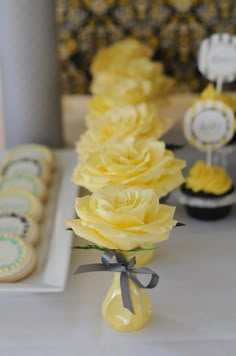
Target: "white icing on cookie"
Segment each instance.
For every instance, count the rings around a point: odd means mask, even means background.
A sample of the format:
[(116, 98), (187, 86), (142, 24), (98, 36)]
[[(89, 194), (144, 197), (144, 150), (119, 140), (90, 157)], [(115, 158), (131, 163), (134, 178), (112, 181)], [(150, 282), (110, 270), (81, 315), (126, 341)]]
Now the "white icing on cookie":
[(0, 234), (2, 233), (6, 233), (18, 235), (20, 237), (24, 240), (34, 245), (38, 241), (39, 237), (39, 227), (33, 219), (32, 219), (27, 215), (21, 213), (11, 212), (0, 212)]
[(0, 270), (10, 268), (17, 263), (18, 263), (17, 260), (19, 256), (19, 250), (18, 246), (13, 244), (10, 240), (6, 240), (2, 241), (1, 240), (0, 238)]
[(42, 216), (42, 206), (38, 198), (35, 197), (32, 193), (18, 190), (12, 190), (8, 191), (4, 191), (0, 192), (0, 211), (11, 211), (20, 212), (28, 214), (37, 221), (41, 221), (40, 220)]
[(24, 231), (25, 227), (23, 222), (19, 219), (14, 217), (8, 216), (1, 216), (0, 214), (0, 233), (4, 232), (7, 233), (14, 233), (14, 234), (22, 236), (24, 233)]
[(35, 176), (22, 174), (16, 174), (18, 175), (3, 177), (0, 181), (0, 190), (6, 190), (17, 189), (31, 192), (32, 193), (38, 197), (43, 201), (45, 201), (47, 197), (47, 191), (45, 186), (39, 178)]
[(30, 210), (31, 206), (30, 205), (31, 202), (23, 196), (24, 197), (20, 196), (9, 195), (7, 196), (0, 197), (0, 210), (10, 210), (26, 212)]
[(12, 175), (22, 173), (40, 176), (42, 171), (41, 164), (39, 161), (32, 159), (20, 159), (12, 161), (11, 161), (3, 167), (2, 172), (3, 175)]
[(1, 175), (4, 177), (9, 177), (17, 175), (25, 175), (36, 176), (40, 178), (46, 182), (50, 182), (51, 177), (51, 173), (49, 168), (48, 165), (43, 162), (42, 161), (30, 158), (18, 158), (20, 159), (16, 159), (8, 161), (2, 166), (1, 171)]
[[(24, 274), (29, 274), (33, 266), (32, 262), (33, 262), (35, 257), (35, 253), (32, 247), (24, 242), (22, 239), (15, 235), (5, 234), (0, 234), (0, 282), (9, 280), (11, 281), (15, 279), (17, 280), (24, 276)], [(26, 270), (30, 267), (29, 271)], [(29, 266), (32, 264), (32, 267)]]
[(31, 158), (46, 162), (50, 167), (54, 166), (55, 164), (54, 160), (55, 160), (53, 152), (47, 147), (42, 145), (36, 144), (27, 144), (29, 145), (24, 145), (18, 146), (10, 150), (7, 155), (7, 160), (17, 159), (22, 158)]

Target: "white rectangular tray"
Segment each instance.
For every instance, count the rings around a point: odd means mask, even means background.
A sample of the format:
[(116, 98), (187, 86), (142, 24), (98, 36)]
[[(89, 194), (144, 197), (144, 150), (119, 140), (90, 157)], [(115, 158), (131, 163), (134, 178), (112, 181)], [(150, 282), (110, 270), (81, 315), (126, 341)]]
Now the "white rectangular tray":
[[(74, 202), (75, 198), (78, 194), (78, 189), (71, 181), (72, 172), (76, 162), (76, 155), (74, 150), (55, 150), (57, 162), (57, 169), (54, 175), (53, 181), (49, 191), (49, 198), (45, 208), (44, 216), (41, 225), (41, 239), (36, 247), (37, 259), (37, 264), (35, 269), (31, 275), (25, 279), (16, 283), (0, 283), (0, 292), (12, 292), (16, 293), (21, 292), (59, 292), (64, 290), (66, 282), (70, 259), (72, 239), (73, 235), (71, 231), (66, 231), (65, 220), (74, 216)], [(2, 159), (5, 154), (1, 154)]]

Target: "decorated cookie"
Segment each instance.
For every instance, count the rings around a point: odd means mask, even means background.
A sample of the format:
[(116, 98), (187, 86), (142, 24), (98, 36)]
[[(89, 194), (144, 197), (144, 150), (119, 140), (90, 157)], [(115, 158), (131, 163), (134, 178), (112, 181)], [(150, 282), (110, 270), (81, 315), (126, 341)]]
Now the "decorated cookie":
[(34, 219), (37, 221), (41, 220), (43, 214), (43, 210), (42, 205), (38, 198), (37, 198), (31, 193), (23, 191), (17, 190), (10, 190), (8, 191), (4, 191), (0, 192), (0, 212), (3, 211), (9, 211), (25, 213), (29, 215)]
[(21, 213), (11, 212), (0, 212), (0, 234), (4, 233), (15, 234), (22, 238), (24, 240), (28, 243), (34, 245), (38, 242), (39, 236), (39, 227), (38, 225), (29, 215)]
[(36, 144), (29, 144), (25, 145), (21, 145), (14, 148), (9, 151), (6, 157), (6, 161), (16, 160), (24, 158), (29, 158), (46, 163), (49, 167), (53, 169), (55, 166), (55, 157), (53, 152), (47, 147), (42, 145)]
[(32, 193), (38, 197), (42, 202), (46, 202), (47, 200), (47, 190), (45, 186), (39, 178), (35, 176), (22, 174), (16, 174), (18, 175), (10, 176), (4, 176), (4, 177), (0, 179), (0, 191), (10, 190), (14, 189), (27, 191)]
[(11, 234), (0, 233), (0, 282), (15, 282), (24, 278), (28, 276), (32, 271), (35, 265), (36, 261), (35, 251), (32, 246), (24, 241), (19, 237), (17, 235)]
[(18, 159), (12, 160), (7, 162), (2, 166), (1, 170), (1, 174), (3, 177), (7, 176), (12, 176), (20, 174), (34, 175), (42, 179), (45, 183), (49, 183), (51, 178), (50, 170), (46, 164), (39, 160), (31, 158), (20, 158)]

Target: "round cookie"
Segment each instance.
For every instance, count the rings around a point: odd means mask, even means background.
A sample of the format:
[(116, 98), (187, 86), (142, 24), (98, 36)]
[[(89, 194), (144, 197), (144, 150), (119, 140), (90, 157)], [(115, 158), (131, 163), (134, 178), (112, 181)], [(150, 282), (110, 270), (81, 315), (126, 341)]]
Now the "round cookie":
[(26, 214), (14, 212), (9, 212), (5, 211), (7, 212), (0, 212), (0, 234), (4, 233), (13, 234), (14, 234), (20, 237), (29, 244), (34, 245), (38, 242), (39, 238), (39, 227), (37, 223), (29, 216)]
[(47, 190), (45, 186), (39, 178), (35, 176), (22, 174), (16, 174), (18, 175), (10, 176), (5, 176), (1, 178), (0, 179), (0, 191), (10, 190), (14, 189), (26, 191), (30, 192), (40, 199), (42, 202), (46, 202), (48, 197), (47, 194)]
[(30, 158), (21, 158), (17, 159), (5, 162), (1, 169), (1, 176), (5, 177), (12, 176), (20, 174), (29, 175), (33, 175), (38, 177), (42, 179), (45, 183), (49, 184), (51, 179), (51, 173), (47, 165), (41, 161), (36, 159)]
[(35, 220), (39, 222), (41, 220), (43, 213), (43, 208), (41, 203), (38, 198), (37, 198), (31, 193), (23, 191), (17, 190), (10, 190), (8, 191), (4, 191), (0, 192), (0, 211), (6, 211), (19, 212), (24, 213), (29, 215)]
[(19, 159), (24, 158), (29, 158), (39, 160), (45, 163), (52, 169), (56, 168), (55, 167), (55, 156), (52, 150), (51, 150), (46, 146), (38, 144), (27, 144), (25, 145), (21, 145), (14, 148), (8, 151), (6, 158), (7, 161)]
[(15, 282), (20, 280), (28, 276), (32, 272), (36, 262), (36, 257), (35, 252), (32, 246), (24, 241), (19, 237), (17, 235), (0, 233), (0, 282)]

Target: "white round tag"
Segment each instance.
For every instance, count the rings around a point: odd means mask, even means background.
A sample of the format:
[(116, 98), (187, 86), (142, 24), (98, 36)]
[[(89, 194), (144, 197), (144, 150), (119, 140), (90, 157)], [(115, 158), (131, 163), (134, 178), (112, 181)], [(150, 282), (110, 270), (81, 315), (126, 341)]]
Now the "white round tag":
[(229, 82), (234, 81), (236, 77), (236, 36), (235, 36), (226, 33), (222, 34), (215, 34), (203, 40), (201, 43), (198, 56), (198, 68), (202, 74), (212, 81)]
[(227, 106), (223, 103), (219, 101), (209, 100), (199, 101), (192, 106), (186, 113), (184, 117), (183, 128), (184, 134), (188, 141), (193, 145), (204, 151), (211, 150), (215, 150), (223, 146), (230, 141), (234, 134), (235, 128), (235, 119), (233, 111)]

